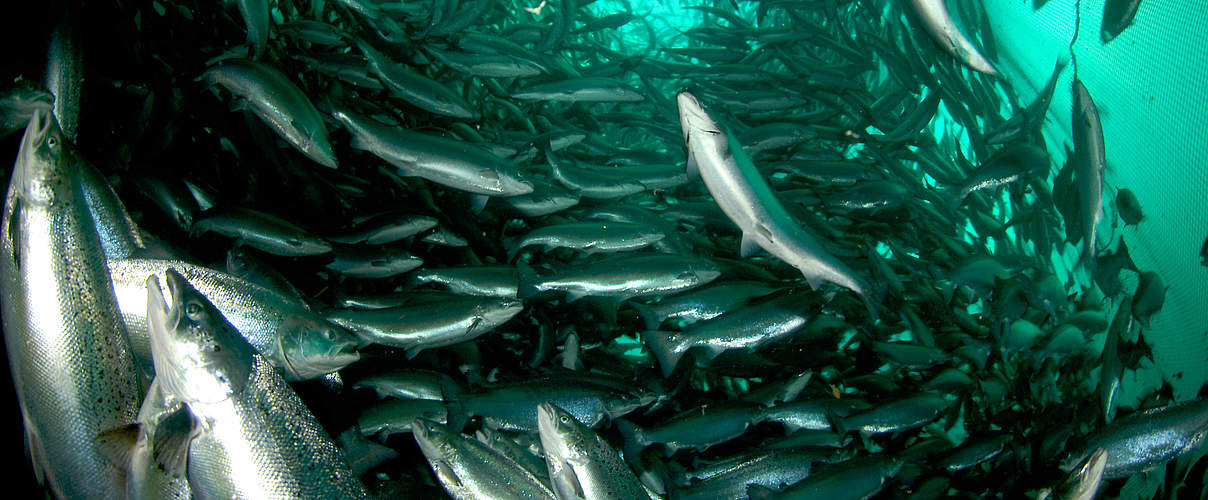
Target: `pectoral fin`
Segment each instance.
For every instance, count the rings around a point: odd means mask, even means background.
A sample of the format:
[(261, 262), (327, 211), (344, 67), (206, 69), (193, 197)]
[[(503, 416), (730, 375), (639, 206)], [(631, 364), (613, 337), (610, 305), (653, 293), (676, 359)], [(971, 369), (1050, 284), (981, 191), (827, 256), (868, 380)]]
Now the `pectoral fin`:
[(152, 458), (158, 465), (174, 477), (186, 477), (188, 450), (191, 442), (200, 431), (188, 407), (182, 404), (179, 408), (169, 413), (160, 421), (156, 427), (152, 450)]

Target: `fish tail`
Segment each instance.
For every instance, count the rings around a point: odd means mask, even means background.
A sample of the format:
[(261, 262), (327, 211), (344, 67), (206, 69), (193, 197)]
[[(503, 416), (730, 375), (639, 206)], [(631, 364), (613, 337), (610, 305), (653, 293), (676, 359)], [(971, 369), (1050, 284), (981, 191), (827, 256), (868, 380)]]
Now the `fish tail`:
[(519, 261), (517, 265), (518, 280), (517, 297), (520, 299), (527, 299), (532, 297), (538, 293), (540, 281), (536, 272), (527, 262)]
[(749, 484), (746, 489), (747, 495), (750, 500), (764, 500), (772, 498), (776, 493), (775, 491), (767, 487), (757, 484)]
[(657, 360), (661, 368), (664, 377), (669, 377), (680, 360), (684, 352), (677, 349), (673, 342), (675, 333), (659, 331), (647, 331), (644, 335), (646, 339), (648, 348)]
[(650, 442), (644, 429), (624, 419), (617, 419), (614, 422), (619, 433), (621, 434), (624, 444), (623, 450), (626, 457), (630, 457), (636, 459), (647, 446), (649, 446)]
[(657, 314), (652, 306), (635, 301), (632, 301), (628, 304), (642, 317), (646, 327), (649, 330), (656, 330), (661, 324)]

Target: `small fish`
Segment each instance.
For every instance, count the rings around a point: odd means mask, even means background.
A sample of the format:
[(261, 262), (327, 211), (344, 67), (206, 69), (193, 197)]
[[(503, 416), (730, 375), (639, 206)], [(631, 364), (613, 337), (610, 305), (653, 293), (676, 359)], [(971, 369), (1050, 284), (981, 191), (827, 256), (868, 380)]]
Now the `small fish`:
[(208, 69), (201, 77), (223, 86), (243, 100), (241, 105), (247, 107), (287, 142), (313, 160), (326, 167), (334, 168), (338, 166), (323, 120), (309, 99), (285, 74), (265, 63), (242, 60), (227, 60)]
[(327, 319), (352, 331), (366, 344), (378, 344), (405, 349), (409, 358), (414, 358), (421, 350), (448, 346), (473, 339), (490, 331), (519, 314), (524, 307), (523, 302), (507, 298), (461, 297), (441, 303), (438, 309), (429, 304), (422, 304), (364, 311), (356, 310), (335, 310), (324, 313)]
[(1126, 188), (1123, 188), (1118, 191), (1116, 199), (1116, 206), (1121, 218), (1125, 223), (1126, 226), (1139, 224), (1144, 218), (1141, 204), (1134, 192)]
[(939, 46), (971, 69), (990, 76), (998, 76), (997, 70), (975, 47), (960, 31), (951, 18), (945, 2), (941, 0), (911, 0), (911, 5), (923, 23), (925, 28)]
[(206, 212), (204, 217), (193, 224), (191, 232), (198, 234), (213, 232), (237, 239), (245, 245), (276, 255), (287, 256), (309, 256), (326, 254), (332, 251), (331, 244), (311, 232), (283, 219), (266, 213), (244, 208), (232, 208)]
[(509, 259), (514, 259), (516, 254), (525, 247), (533, 245), (543, 245), (547, 251), (557, 248), (570, 248), (588, 253), (629, 251), (643, 248), (663, 239), (665, 234), (650, 227), (639, 224), (616, 222), (580, 222), (547, 226), (536, 229), (509, 243)]
[(438, 284), (457, 294), (490, 297), (516, 298), (518, 286), (518, 272), (514, 266), (466, 266), (464, 267), (436, 268), (424, 268), (413, 274), (411, 278), (416, 284)]
[(588, 103), (601, 102), (639, 102), (645, 99), (641, 93), (618, 81), (607, 78), (597, 77), (587, 77), (532, 85), (510, 94), (512, 98), (524, 100), (535, 100), (559, 102), (584, 102)]

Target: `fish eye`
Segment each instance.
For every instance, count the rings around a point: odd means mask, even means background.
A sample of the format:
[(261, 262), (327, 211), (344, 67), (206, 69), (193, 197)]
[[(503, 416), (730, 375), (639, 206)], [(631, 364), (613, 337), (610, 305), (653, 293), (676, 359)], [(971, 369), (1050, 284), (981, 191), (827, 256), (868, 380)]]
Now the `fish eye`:
[(569, 423), (569, 418), (566, 416), (561, 416), (560, 418), (560, 422), (563, 424), (565, 424)]
[(58, 146), (58, 140), (56, 136), (52, 135), (50, 135), (47, 139), (46, 143), (48, 147), (55, 148)]
[(184, 311), (187, 317), (193, 320), (197, 320), (201, 317), (202, 313), (202, 307), (195, 302), (189, 302), (186, 306)]

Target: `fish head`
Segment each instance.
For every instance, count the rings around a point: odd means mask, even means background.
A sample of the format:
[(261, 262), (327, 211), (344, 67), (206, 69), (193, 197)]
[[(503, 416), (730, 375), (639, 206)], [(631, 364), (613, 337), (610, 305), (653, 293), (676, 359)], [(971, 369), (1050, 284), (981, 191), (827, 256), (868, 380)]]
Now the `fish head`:
[(720, 277), (722, 273), (720, 268), (711, 262), (702, 261), (701, 263), (692, 265), (684, 272), (677, 275), (674, 279), (675, 285), (690, 286), (696, 286), (708, 284)]
[(487, 324), (498, 325), (503, 323), (514, 317), (522, 311), (524, 306), (524, 302), (520, 300), (507, 298), (501, 298), (488, 307), (484, 308), (482, 315)]
[(222, 315), (205, 296), (195, 290), (183, 276), (171, 268), (163, 275), (169, 292), (165, 298), (158, 276), (151, 276), (147, 282), (149, 339), (156, 376), (166, 394), (189, 403), (214, 403), (223, 401), (240, 392), (250, 381), (256, 351)]
[(593, 434), (588, 427), (579, 422), (573, 415), (550, 402), (539, 404), (537, 410), (539, 435), (548, 463), (551, 468), (551, 477), (563, 474), (561, 469), (570, 464), (582, 464), (588, 462), (589, 435)]
[(339, 370), (360, 359), (360, 355), (357, 349), (359, 342), (358, 338), (343, 327), (322, 319), (299, 314), (294, 314), (287, 317), (278, 333), (276, 342), (271, 353), (264, 353), (275, 365), (282, 370), (286, 380), (295, 381), (314, 379)]
[(437, 421), (421, 417), (411, 421), (411, 434), (419, 445), (419, 449), (435, 468), (437, 463), (451, 459), (457, 455), (457, 451), (454, 447), (451, 438), (451, 431)]
[(23, 135), (13, 173), (12, 187), (18, 190), (16, 194), (26, 203), (42, 206), (50, 205), (65, 193), (71, 193), (72, 189), (63, 189), (73, 172), (69, 171), (75, 151), (66, 140), (53, 114), (48, 109), (35, 109)]

